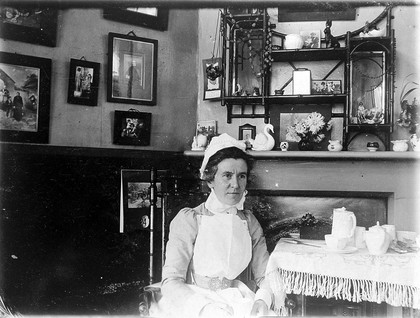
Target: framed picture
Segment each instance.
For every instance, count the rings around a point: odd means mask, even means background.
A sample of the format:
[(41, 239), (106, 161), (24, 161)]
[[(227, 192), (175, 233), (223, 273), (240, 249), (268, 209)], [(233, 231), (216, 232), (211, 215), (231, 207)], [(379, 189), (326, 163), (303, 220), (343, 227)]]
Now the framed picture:
[(148, 105), (156, 105), (157, 83), (157, 61), (158, 41), (156, 40), (143, 38), (132, 35), (126, 35), (113, 33), (109, 33), (108, 42), (108, 73), (107, 96), (107, 101), (112, 102)]
[(151, 123), (151, 113), (140, 112), (136, 111), (120, 111), (116, 110), (114, 118), (114, 136), (113, 140), (114, 144), (125, 145), (129, 145), (146, 146), (150, 145)]
[(208, 143), (210, 143), (211, 139), (215, 136), (217, 135), (217, 130), (216, 121), (214, 120), (207, 120), (205, 121), (198, 121), (197, 123), (196, 136), (199, 134), (201, 134), (207, 136)]
[(311, 94), (315, 95), (332, 94), (340, 94), (342, 93), (341, 80), (312, 80), (311, 90)]
[(92, 106), (96, 106), (98, 97), (99, 75), (100, 64), (83, 60), (71, 59), (70, 64), (68, 92), (68, 97), (67, 99), (68, 103), (85, 105)]
[[(120, 230), (121, 233), (135, 230), (148, 230), (152, 229), (162, 221), (156, 222), (158, 217), (162, 214), (163, 202), (162, 189), (165, 188), (164, 178), (167, 174), (167, 170), (160, 170), (154, 171), (156, 179), (155, 178), (156, 190), (156, 208), (155, 215), (151, 215), (151, 199), (150, 195), (151, 181), (151, 170), (145, 170), (121, 169), (121, 175)], [(155, 220), (155, 224), (151, 223)]]
[(106, 7), (103, 11), (103, 18), (123, 23), (140, 26), (148, 28), (162, 31), (166, 31), (168, 27), (168, 21), (169, 11), (167, 8), (145, 7), (125, 7), (121, 8), (115, 7)]
[(12, 142), (43, 143), (49, 143), (50, 94), (51, 80), (51, 59), (41, 58), (37, 57), (4, 52), (0, 52), (0, 140)]
[(241, 126), (239, 126), (239, 136), (238, 140), (244, 140), (255, 139), (256, 133), (256, 126), (249, 124), (245, 124)]
[(0, 22), (1, 26), (0, 31), (0, 37), (11, 40), (53, 47), (56, 47), (57, 27), (57, 10), (49, 8), (40, 8), (30, 7), (26, 8), (21, 6), (17, 7), (6, 7), (0, 6)]
[(320, 48), (321, 46), (321, 31), (319, 30), (312, 30), (310, 31), (300, 31), (300, 35), (302, 36), (304, 42), (303, 47), (305, 49)]
[(215, 58), (213, 59), (207, 59), (203, 60), (204, 87), (204, 100), (219, 99), (221, 98), (221, 74), (222, 58)]

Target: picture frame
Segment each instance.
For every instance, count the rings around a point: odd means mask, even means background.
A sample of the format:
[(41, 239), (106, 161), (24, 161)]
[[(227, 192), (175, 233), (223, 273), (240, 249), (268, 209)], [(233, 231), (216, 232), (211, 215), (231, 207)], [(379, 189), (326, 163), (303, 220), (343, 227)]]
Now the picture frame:
[(292, 89), (293, 95), (310, 95), (311, 93), (311, 71), (306, 69), (297, 69), (293, 71), (292, 79), (293, 79), (292, 85)]
[(57, 29), (57, 24), (58, 10), (56, 9), (44, 7), (41, 8), (31, 7), (26, 8), (21, 6), (17, 7), (4, 6), (0, 6), (0, 22), (1, 26), (0, 31), (0, 37), (11, 40), (52, 47), (56, 47)]
[(51, 76), (51, 71), (52, 61), (49, 59), (13, 53), (0, 52), (0, 85), (2, 86), (0, 90), (0, 140), (10, 142), (37, 143), (49, 143), (50, 104)]
[(148, 106), (156, 105), (157, 87), (157, 63), (158, 41), (153, 39), (149, 39), (132, 35), (125, 35), (110, 32), (108, 36), (108, 61), (107, 96), (107, 102), (113, 102), (131, 104), (150, 105)]
[(148, 146), (150, 145), (151, 126), (151, 113), (142, 112), (130, 110), (128, 111), (122, 111), (116, 110), (114, 114), (114, 134), (113, 140), (114, 144), (123, 145)]
[(314, 49), (321, 48), (321, 30), (310, 30), (308, 31), (300, 31), (300, 34), (304, 42), (303, 47), (303, 49)]
[(91, 106), (97, 106), (100, 69), (100, 63), (77, 59), (71, 59), (70, 62), (69, 72), (68, 95), (67, 102), (73, 104), (77, 104)]
[(239, 126), (239, 131), (238, 140), (244, 140), (255, 139), (256, 133), (256, 126), (252, 125), (247, 123), (248, 124), (246, 124)]
[[(164, 206), (162, 192), (166, 188), (165, 177), (167, 174), (167, 170), (155, 170), (156, 178), (155, 182), (157, 191), (156, 196), (157, 198), (155, 215), (151, 215), (151, 202), (150, 198), (151, 176), (151, 170), (121, 169), (120, 211), (120, 233), (128, 232), (136, 230), (144, 230), (149, 231), (155, 227), (158, 222), (155, 220), (162, 214), (163, 204)], [(154, 220), (156, 224), (152, 224), (153, 220)]]
[(214, 120), (202, 120), (204, 121), (199, 121), (197, 122), (196, 131), (196, 135), (201, 134), (207, 136), (208, 143), (206, 144), (209, 144), (212, 138), (217, 135), (217, 122)]
[(168, 28), (168, 24), (169, 12), (168, 8), (154, 7), (155, 8), (135, 7), (123, 7), (119, 8), (114, 6), (115, 7), (105, 7), (103, 10), (103, 17), (106, 19), (119, 22), (143, 27), (161, 31), (166, 31)]
[[(213, 58), (211, 59), (205, 59), (202, 61), (203, 67), (203, 73), (204, 93), (203, 100), (220, 100), (221, 96), (222, 88), (222, 80), (220, 76), (214, 75), (216, 71), (221, 71), (222, 62), (222, 58)], [(208, 75), (210, 68), (212, 68), (213, 72), (212, 75)], [(213, 78), (210, 77), (213, 75)]]
[(342, 84), (341, 80), (312, 80), (311, 85), (311, 94), (314, 95), (322, 95), (341, 94), (342, 92)]

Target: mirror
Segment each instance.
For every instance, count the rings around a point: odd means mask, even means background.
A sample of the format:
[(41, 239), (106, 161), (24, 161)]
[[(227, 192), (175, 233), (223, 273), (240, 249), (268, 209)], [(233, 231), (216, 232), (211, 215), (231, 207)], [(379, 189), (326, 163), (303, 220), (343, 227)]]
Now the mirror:
[(357, 52), (352, 55), (350, 71), (350, 91), (352, 97), (349, 114), (350, 118), (350, 124), (385, 124), (385, 52)]

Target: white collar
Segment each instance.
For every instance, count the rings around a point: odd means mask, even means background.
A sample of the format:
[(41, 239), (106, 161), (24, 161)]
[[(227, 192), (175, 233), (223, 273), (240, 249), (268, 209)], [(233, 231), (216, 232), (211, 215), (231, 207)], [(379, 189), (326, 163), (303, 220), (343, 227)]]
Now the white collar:
[(243, 210), (243, 207), (247, 192), (246, 189), (241, 199), (237, 204), (233, 205), (228, 205), (221, 202), (217, 197), (213, 189), (211, 189), (211, 192), (205, 203), (205, 207), (210, 211), (213, 213), (225, 213), (236, 214), (237, 210)]

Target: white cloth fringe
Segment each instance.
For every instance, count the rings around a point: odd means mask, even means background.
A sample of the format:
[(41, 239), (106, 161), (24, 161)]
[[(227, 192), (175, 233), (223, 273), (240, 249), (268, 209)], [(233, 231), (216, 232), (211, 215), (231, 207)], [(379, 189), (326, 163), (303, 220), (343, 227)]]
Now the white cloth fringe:
[(333, 277), (324, 275), (296, 272), (282, 269), (278, 269), (267, 274), (275, 295), (274, 305), (274, 309), (277, 314), (283, 316), (287, 316), (288, 312), (285, 303), (286, 294), (294, 293), (310, 296), (340, 299), (356, 302), (366, 301), (379, 303), (385, 302), (393, 306), (411, 307), (415, 309), (420, 309), (420, 289), (416, 287), (382, 282), (374, 282), (367, 280), (354, 279)]

